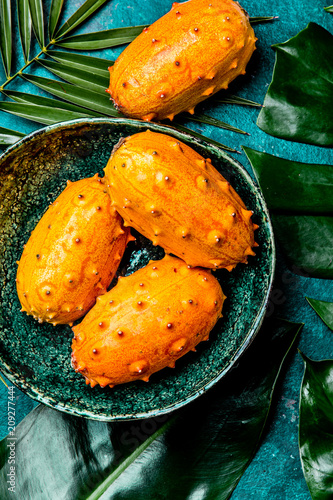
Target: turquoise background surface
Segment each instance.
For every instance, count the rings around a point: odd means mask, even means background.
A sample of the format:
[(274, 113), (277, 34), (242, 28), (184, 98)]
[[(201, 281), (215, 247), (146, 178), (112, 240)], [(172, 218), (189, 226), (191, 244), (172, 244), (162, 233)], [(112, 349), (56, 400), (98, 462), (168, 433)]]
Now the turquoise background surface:
[[(303, 373), (303, 361), (296, 351), (289, 362), (283, 378), (263, 441), (255, 457), (234, 492), (232, 499), (309, 500), (310, 496), (303, 475), (299, 458), (298, 445), (299, 392)], [(275, 56), (270, 45), (285, 41), (295, 35), (311, 21), (318, 23), (333, 33), (333, 15), (325, 12), (322, 8), (330, 3), (323, 0), (316, 1), (276, 0), (269, 2), (260, 0), (256, 3), (245, 0), (241, 3), (251, 16), (276, 15), (279, 19), (271, 23), (253, 26), (258, 39), (257, 48), (248, 67), (246, 76), (238, 78), (230, 87), (230, 92), (262, 103), (271, 79)], [(291, 273), (287, 268), (283, 257), (278, 250), (278, 258), (275, 281), (268, 314), (275, 314), (286, 319), (305, 323), (299, 342), (299, 349), (315, 360), (333, 358), (333, 334), (321, 321), (306, 302), (305, 296), (333, 301), (333, 283), (329, 281), (304, 278)], [(209, 137), (240, 150), (242, 145), (290, 159), (307, 162), (333, 164), (333, 150), (275, 139), (261, 131), (256, 125), (258, 109), (229, 105), (216, 105), (207, 101), (202, 107), (207, 113), (242, 129), (251, 135), (245, 136), (198, 124), (188, 124), (194, 129)], [(170, 10), (171, 0), (133, 0), (115, 1), (111, 0), (76, 33), (88, 32), (118, 27), (151, 23)], [(0, 112), (0, 125), (27, 133), (37, 129), (40, 125)], [(37, 404), (15, 388), (16, 400), (17, 423)], [(7, 388), (0, 383), (0, 437), (7, 435)], [(42, 92), (20, 80), (12, 83), (10, 88), (38, 94)], [(65, 0), (64, 19), (69, 17), (83, 2)], [(95, 51), (92, 55), (114, 60), (123, 48), (113, 50)], [(234, 155), (251, 173), (251, 170), (244, 153)], [(35, 65), (28, 72), (50, 76), (46, 71)], [(16, 50), (15, 67), (20, 68), (23, 64)], [(4, 81), (4, 73), (0, 68), (0, 82)], [(47, 12), (50, 1), (45, 1), (45, 8)], [(37, 54), (37, 46), (32, 49), (32, 54)]]

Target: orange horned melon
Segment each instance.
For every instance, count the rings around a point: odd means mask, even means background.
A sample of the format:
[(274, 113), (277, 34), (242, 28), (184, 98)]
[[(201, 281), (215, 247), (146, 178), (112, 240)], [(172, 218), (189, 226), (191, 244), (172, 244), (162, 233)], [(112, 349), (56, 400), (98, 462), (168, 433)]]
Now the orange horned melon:
[(94, 177), (73, 182), (68, 181), (66, 188), (47, 210), (32, 233), (25, 247), (19, 263), (17, 274), (17, 290), (23, 311), (42, 322), (69, 324), (84, 315), (93, 305), (98, 295), (105, 293), (114, 276), (126, 246), (131, 237), (129, 230), (123, 227), (121, 218), (111, 205), (111, 201), (102, 179), (96, 173)]
[(86, 383), (94, 387), (97, 383), (102, 387), (116, 385), (141, 379), (148, 382), (150, 375), (167, 366), (174, 367), (175, 361), (194, 348), (201, 340), (207, 340), (210, 332), (221, 315), (222, 308), (225, 297), (217, 280), (209, 271), (201, 268), (190, 269), (182, 260), (167, 256), (159, 261), (150, 261), (148, 265), (127, 277), (119, 278), (118, 284), (107, 293), (97, 299), (96, 305), (92, 308), (82, 322), (73, 328), (74, 336), (72, 347), (72, 367), (86, 378)]
[(154, 120), (171, 119), (180, 112), (187, 111), (193, 114), (195, 105), (220, 90), (228, 88), (229, 83), (241, 74), (245, 74), (245, 68), (255, 48), (256, 39), (247, 14), (238, 3), (231, 0), (191, 0), (184, 3), (173, 3), (171, 11), (143, 31), (120, 55), (113, 66), (109, 68), (110, 74), (110, 83), (108, 91), (117, 109), (127, 116), (149, 121)]
[(257, 226), (251, 222), (252, 211), (248, 210), (238, 195), (230, 185), (212, 165), (209, 159), (205, 159), (187, 145), (168, 135), (147, 131), (121, 140), (114, 149), (105, 170), (113, 205), (124, 219), (124, 225), (133, 227), (165, 250), (183, 259), (188, 265), (212, 268), (222, 268), (233, 269), (238, 262), (247, 262), (248, 255), (255, 255), (251, 247), (258, 245), (254, 242), (254, 230)]

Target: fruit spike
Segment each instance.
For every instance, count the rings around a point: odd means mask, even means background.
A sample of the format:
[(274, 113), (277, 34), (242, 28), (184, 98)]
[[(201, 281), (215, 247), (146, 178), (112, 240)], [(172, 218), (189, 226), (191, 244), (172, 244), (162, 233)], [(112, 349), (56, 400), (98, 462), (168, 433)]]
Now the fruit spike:
[[(174, 257), (167, 256), (158, 262), (150, 261), (148, 265), (127, 277), (123, 277), (111, 291), (105, 294), (103, 300), (97, 302), (81, 323), (73, 327), (74, 337), (72, 343), (72, 367), (79, 372), (92, 384), (104, 387), (140, 380), (147, 382), (152, 374), (168, 366), (174, 367), (175, 361), (191, 350), (195, 350), (195, 346), (203, 340), (207, 340), (209, 333), (220, 316), (225, 297), (218, 282), (208, 270), (199, 268), (190, 269), (183, 261)], [(109, 305), (111, 301), (122, 305), (111, 310)], [(199, 279), (205, 284), (205, 294), (202, 294), (202, 285)], [(160, 279), (151, 276), (158, 271)], [(165, 316), (165, 304), (168, 304), (167, 318)], [(97, 349), (100, 353), (93, 353), (91, 349)], [(200, 302), (194, 298), (200, 296)]]
[[(255, 48), (256, 39), (247, 14), (238, 3), (231, 0), (219, 0), (218, 7), (203, 0), (190, 0), (171, 9), (168, 13), (142, 32), (121, 54), (110, 69), (110, 83), (108, 91), (116, 108), (128, 117), (142, 119), (146, 121), (171, 119), (179, 113), (186, 111), (193, 112), (197, 104), (218, 91), (226, 88), (238, 75), (245, 74), (245, 68)], [(134, 82), (130, 86), (126, 82)]]

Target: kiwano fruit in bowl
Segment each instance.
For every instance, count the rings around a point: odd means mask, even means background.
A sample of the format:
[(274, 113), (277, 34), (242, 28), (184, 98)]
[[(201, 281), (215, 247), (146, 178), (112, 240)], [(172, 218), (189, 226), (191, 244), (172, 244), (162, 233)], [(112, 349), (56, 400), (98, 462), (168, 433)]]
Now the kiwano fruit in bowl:
[(146, 120), (162, 120), (166, 118), (172, 120), (175, 115), (184, 111), (194, 114), (194, 107), (200, 102), (222, 89), (227, 89), (230, 82), (241, 74), (245, 74), (245, 68), (255, 48), (256, 39), (247, 14), (238, 3), (231, 0), (191, 0), (184, 3), (173, 3), (172, 10), (143, 31), (120, 55), (113, 66), (109, 68), (110, 74), (110, 83), (108, 91), (117, 109), (128, 117)]
[(207, 340), (210, 332), (221, 315), (222, 308), (225, 297), (219, 283), (209, 270), (198, 268), (189, 268), (181, 259), (168, 256), (159, 261), (150, 261), (147, 266), (126, 277), (120, 277), (116, 286), (103, 296), (98, 297), (96, 304), (79, 325), (73, 327), (74, 335), (72, 346), (72, 367), (86, 378), (86, 383), (93, 387), (98, 383), (101, 387), (112, 386), (137, 380), (148, 381), (150, 375), (167, 366), (174, 367), (175, 361), (194, 348), (201, 340)]
[(19, 262), (17, 274), (17, 293), (23, 309), (28, 315), (32, 315), (40, 322), (49, 322), (53, 324), (71, 324), (86, 313), (94, 304), (98, 295), (105, 293), (115, 274), (127, 244), (131, 237), (129, 229), (123, 227), (121, 218), (111, 205), (111, 201), (102, 179), (96, 173), (95, 177), (83, 179), (73, 183), (69, 181), (65, 189), (46, 211), (29, 238)]
[(158, 245), (162, 246), (167, 253), (171, 253), (181, 258), (189, 265), (210, 268), (225, 268), (230, 271), (240, 262), (246, 263), (249, 255), (255, 255), (252, 247), (257, 245), (254, 240), (254, 231), (258, 226), (251, 222), (252, 211), (247, 209), (240, 197), (226, 180), (212, 165), (209, 159), (205, 159), (190, 147), (174, 138), (164, 134), (147, 131), (122, 139), (115, 147), (105, 169), (108, 187), (114, 206), (123, 218), (125, 226), (131, 226)]

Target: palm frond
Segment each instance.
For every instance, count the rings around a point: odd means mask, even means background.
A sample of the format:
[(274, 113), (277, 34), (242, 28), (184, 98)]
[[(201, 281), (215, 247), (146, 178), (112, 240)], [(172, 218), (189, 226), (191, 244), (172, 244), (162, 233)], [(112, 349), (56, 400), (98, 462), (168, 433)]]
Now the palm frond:
[(86, 90), (67, 83), (57, 81), (47, 78), (29, 74), (23, 74), (21, 77), (47, 92), (66, 101), (97, 112), (103, 115), (108, 116), (120, 117), (121, 116), (112, 105), (106, 93), (102, 94), (90, 90)]
[(87, 117), (89, 115), (83, 112), (81, 113), (71, 111), (59, 108), (39, 105), (32, 104), (11, 102), (4, 102), (0, 102), (0, 109), (7, 112), (23, 118), (47, 125), (69, 120)]
[(20, 38), (23, 52), (24, 60), (26, 64), (29, 58), (31, 38), (31, 19), (29, 7), (29, 0), (17, 0), (17, 4), (18, 22)]
[(196, 114), (190, 116), (189, 119), (193, 121), (199, 122), (205, 124), (212, 125), (216, 127), (231, 131), (242, 134), (246, 135), (250, 135), (248, 133), (238, 128), (232, 126), (222, 121), (210, 116), (200, 113), (194, 113)]
[(64, 38), (57, 42), (56, 45), (74, 50), (98, 50), (117, 46), (129, 43), (137, 37), (147, 25), (140, 26), (118, 28), (85, 34)]
[(262, 107), (262, 104), (247, 99), (232, 95), (227, 95), (229, 96), (213, 98), (212, 101), (215, 103), (231, 104), (248, 106), (257, 107)]
[(76, 28), (81, 24), (89, 17), (98, 9), (109, 0), (86, 0), (84, 4), (64, 23), (56, 33), (56, 38), (61, 37), (70, 32)]
[(0, 0), (0, 49), (5, 71), (7, 78), (10, 76), (11, 69), (12, 51), (12, 31), (11, 8), (11, 4), (10, 0)]
[(263, 23), (277, 20), (280, 17), (278, 16), (258, 16), (256, 17), (250, 17), (250, 21), (251, 25), (254, 24)]
[(64, 0), (52, 0), (50, 10), (48, 25), (48, 30), (49, 40), (52, 40), (58, 23), (61, 12), (63, 6)]
[(65, 52), (57, 50), (48, 50), (47, 55), (58, 62), (63, 63), (79, 70), (88, 70), (96, 75), (99, 75), (107, 79), (109, 78), (109, 72), (107, 68), (113, 65), (114, 61), (109, 60), (90, 56), (87, 56), (70, 52)]
[(16, 142), (23, 137), (26, 134), (2, 127), (0, 127), (0, 146), (6, 146), (14, 144)]
[(73, 67), (65, 64), (43, 59), (37, 62), (45, 68), (46, 68), (54, 74), (59, 77), (68, 82), (78, 86), (84, 89), (86, 89), (101, 93), (105, 92), (108, 85), (108, 76), (104, 77), (99, 75), (96, 75), (90, 72)]
[(203, 141), (209, 142), (210, 143), (227, 151), (235, 153), (240, 153), (240, 151), (238, 151), (219, 142), (205, 136), (189, 128), (179, 124), (177, 124), (175, 128), (186, 133), (190, 134), (195, 137)]
[(37, 106), (43, 106), (53, 108), (59, 108), (65, 110), (81, 113), (83, 112), (88, 115), (94, 117), (98, 117), (102, 115), (95, 112), (69, 103), (51, 98), (46, 97), (23, 92), (9, 90), (5, 90), (3, 93), (10, 98), (16, 102), (21, 103), (33, 104)]
[(45, 45), (44, 30), (44, 24), (43, 7), (42, 0), (29, 0), (29, 6), (32, 22), (33, 29), (37, 40), (40, 47), (43, 49)]

